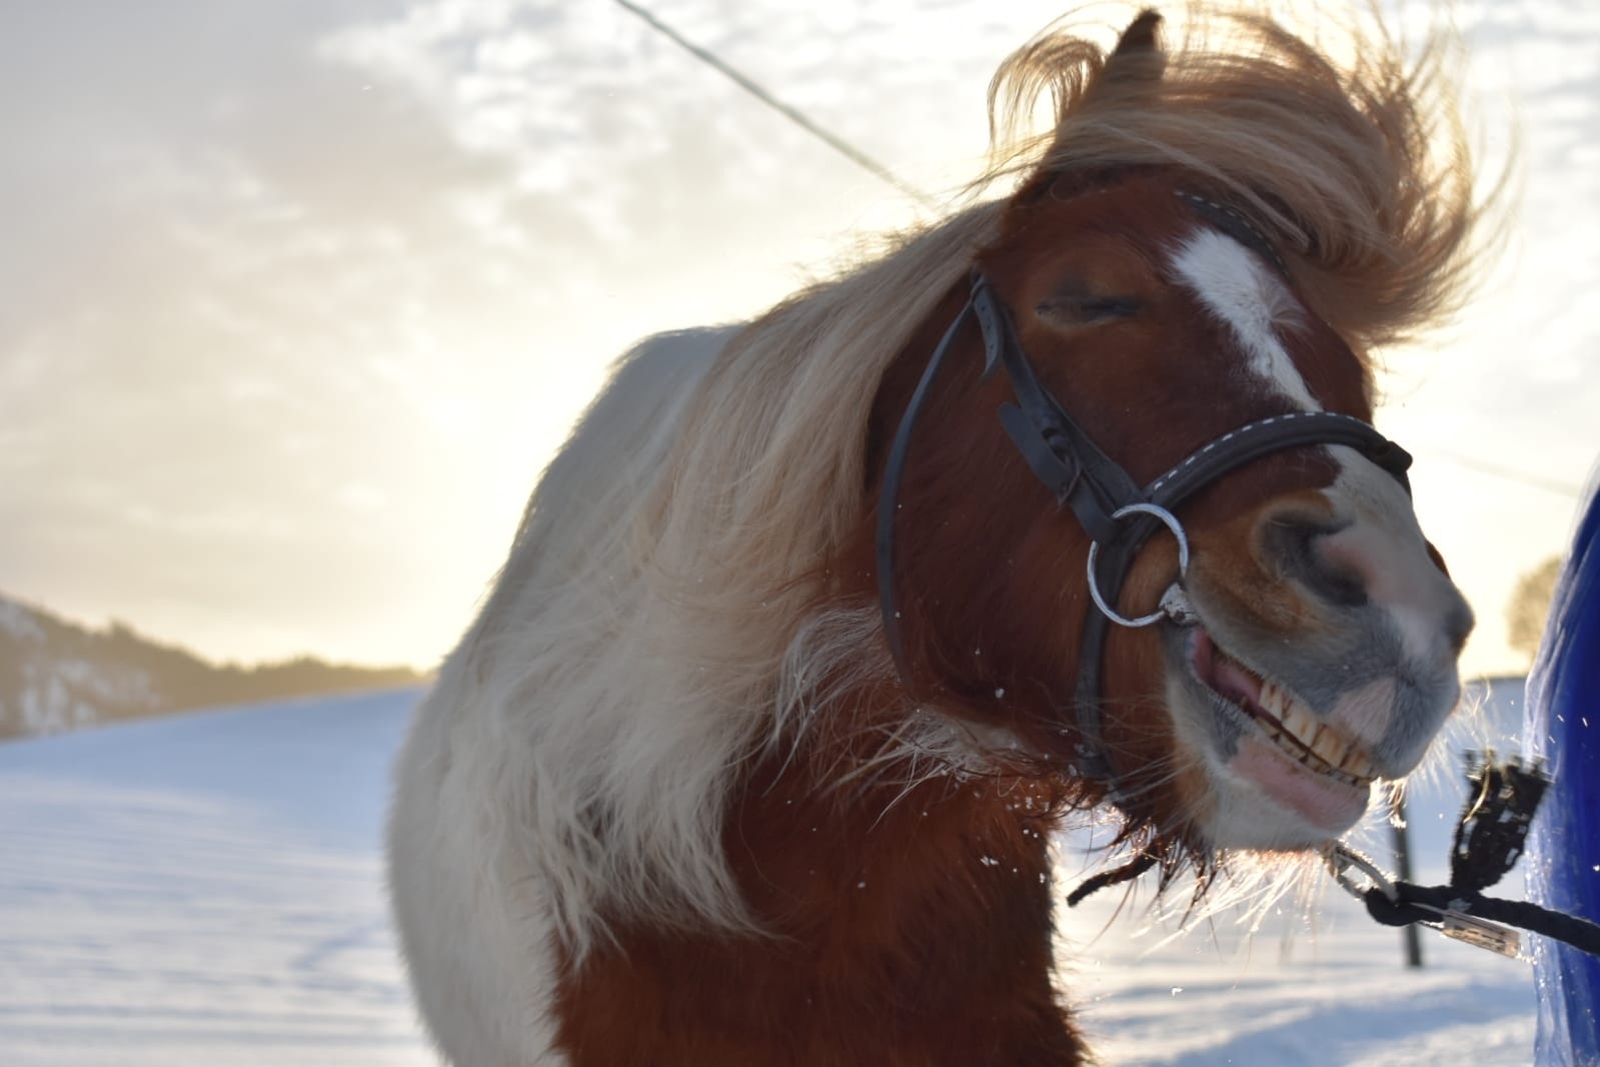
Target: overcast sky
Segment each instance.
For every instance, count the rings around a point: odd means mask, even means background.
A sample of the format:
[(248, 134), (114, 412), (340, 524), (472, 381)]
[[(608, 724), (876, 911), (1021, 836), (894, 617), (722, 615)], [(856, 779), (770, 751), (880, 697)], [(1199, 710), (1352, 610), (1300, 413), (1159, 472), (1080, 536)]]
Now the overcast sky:
[[(313, 0), (61, 1), (0, 8), (0, 522), (0, 591), (92, 623), (113, 617), (216, 657), (260, 659), (308, 651), (336, 658), (431, 665), (452, 645), (498, 566), (532, 483), (617, 354), (647, 332), (751, 315), (821, 271), (864, 233), (913, 220), (915, 205), (768, 110), (610, 0)], [(1576, 500), (1600, 448), (1600, 8), (1587, 0), (1480, 1), (1457, 10), (1474, 52), (1473, 113), (1492, 155), (1521, 127), (1521, 209), (1510, 251), (1465, 320), (1428, 350), (1397, 354), (1381, 427), (1414, 452), (1418, 511), (1480, 612), (1467, 666), (1492, 671), (1521, 666), (1504, 645), (1503, 602), (1517, 575), (1565, 548)], [(1063, 10), (1060, 3), (965, 0), (654, 0), (651, 10), (920, 186), (942, 194), (973, 174), (985, 145), (984, 87), (999, 59)]]

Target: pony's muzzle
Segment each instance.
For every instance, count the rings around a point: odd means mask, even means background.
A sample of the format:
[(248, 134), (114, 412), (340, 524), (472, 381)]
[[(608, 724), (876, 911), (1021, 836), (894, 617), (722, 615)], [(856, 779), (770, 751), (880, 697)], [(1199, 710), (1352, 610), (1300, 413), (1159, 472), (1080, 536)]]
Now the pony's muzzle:
[(1257, 524), (1257, 546), (1263, 565), (1297, 585), (1323, 610), (1337, 615), (1374, 609), (1388, 613), (1405, 636), (1411, 653), (1459, 655), (1474, 624), (1473, 613), (1426, 541), (1376, 523), (1314, 514), (1297, 505), (1268, 511)]

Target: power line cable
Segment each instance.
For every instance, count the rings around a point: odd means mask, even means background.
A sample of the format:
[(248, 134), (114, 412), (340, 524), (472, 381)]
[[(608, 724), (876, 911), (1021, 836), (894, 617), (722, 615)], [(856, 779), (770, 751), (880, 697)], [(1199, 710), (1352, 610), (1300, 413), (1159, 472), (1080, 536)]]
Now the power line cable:
[(845, 140), (833, 134), (796, 108), (781, 101), (752, 79), (727, 63), (707, 49), (687, 39), (648, 10), (632, 0), (614, 0), (617, 4), (633, 14), (697, 58), (719, 72), (757, 99), (859, 166), (925, 207), (936, 211), (940, 206), (931, 196), (897, 176), (894, 172)]
[(1554, 479), (1544, 478), (1519, 469), (1500, 465), (1452, 452), (1428, 449), (1428, 454), (1456, 465), (1476, 472), (1578, 500), (1583, 498), (1584, 492), (1581, 487)]

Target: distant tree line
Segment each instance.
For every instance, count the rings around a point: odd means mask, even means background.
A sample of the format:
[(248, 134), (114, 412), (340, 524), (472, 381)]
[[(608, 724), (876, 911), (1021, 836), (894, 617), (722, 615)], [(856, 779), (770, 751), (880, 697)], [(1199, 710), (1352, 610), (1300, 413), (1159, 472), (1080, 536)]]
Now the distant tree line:
[(126, 624), (116, 620), (101, 634), (102, 660), (146, 671), (159, 683), (158, 688), (168, 711), (350, 690), (420, 683), (426, 676), (408, 667), (369, 667), (330, 663), (308, 655), (248, 666), (232, 663), (216, 665), (179, 646), (158, 643), (140, 635)]
[(98, 631), (64, 621), (47, 612), (0, 598), (0, 739), (81, 728), (92, 725), (208, 707), (422, 683), (428, 676), (406, 666), (368, 667), (329, 663), (308, 655), (256, 665), (214, 664), (181, 647), (152, 640), (119, 620)]
[(1520, 576), (1509, 601), (1506, 613), (1508, 643), (1512, 649), (1524, 653), (1531, 663), (1539, 647), (1551, 607), (1554, 590), (1563, 562), (1562, 557), (1551, 557), (1535, 568)]

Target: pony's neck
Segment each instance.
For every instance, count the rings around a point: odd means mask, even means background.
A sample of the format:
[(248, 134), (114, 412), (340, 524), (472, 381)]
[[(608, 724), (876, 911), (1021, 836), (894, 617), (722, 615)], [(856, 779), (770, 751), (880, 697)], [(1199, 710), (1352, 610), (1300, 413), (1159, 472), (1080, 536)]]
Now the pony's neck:
[(810, 752), (758, 761), (741, 780), (730, 808), (724, 846), (747, 899), (770, 932), (764, 935), (667, 931), (644, 924), (617, 926), (616, 942), (585, 959), (565, 999), (562, 1036), (569, 1050), (604, 1049), (618, 1061), (668, 1065), (871, 1063), (899, 1065), (1077, 1064), (1079, 1043), (1051, 986), (1051, 897), (1046, 838), (1052, 801), (1040, 784), (995, 779), (934, 777), (908, 784), (892, 767), (856, 784), (837, 784), (840, 769)]

